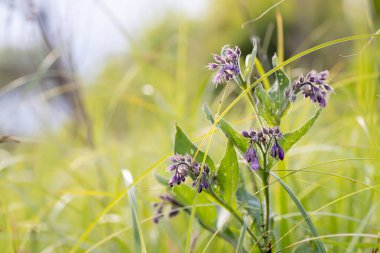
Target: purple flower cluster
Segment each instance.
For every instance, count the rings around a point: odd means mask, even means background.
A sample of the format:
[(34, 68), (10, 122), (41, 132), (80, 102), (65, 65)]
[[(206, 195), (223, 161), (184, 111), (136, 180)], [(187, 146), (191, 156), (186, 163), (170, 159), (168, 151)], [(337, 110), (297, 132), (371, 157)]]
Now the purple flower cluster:
[(301, 91), (305, 98), (309, 97), (313, 103), (318, 103), (321, 108), (326, 107), (326, 101), (328, 94), (335, 92), (332, 87), (327, 84), (327, 80), (329, 73), (327, 70), (318, 73), (314, 70), (311, 70), (304, 78), (302, 74), (285, 92), (285, 94), (291, 102), (294, 102), (298, 93)]
[(210, 171), (209, 167), (205, 164), (202, 172), (202, 175), (200, 175), (201, 168), (201, 164), (196, 162), (194, 162), (193, 165), (193, 172), (196, 178), (193, 183), (192, 186), (195, 187), (197, 186), (199, 180), (199, 185), (198, 190), (199, 194), (202, 190), (203, 189), (208, 189), (209, 187), (209, 177)]
[(157, 209), (156, 212), (155, 218), (153, 219), (154, 223), (158, 223), (160, 219), (164, 217), (163, 211), (166, 206), (170, 206), (168, 217), (172, 217), (176, 216), (179, 212), (178, 208), (182, 207), (182, 205), (175, 200), (172, 196), (168, 195), (162, 195), (158, 197), (161, 199), (161, 202), (157, 203), (156, 202), (153, 206)]
[(169, 186), (172, 187), (176, 184), (179, 185), (183, 182), (185, 182), (186, 178), (189, 174), (189, 172), (192, 166), (192, 158), (191, 156), (187, 154), (184, 156), (177, 154), (169, 158), (169, 161), (173, 164), (169, 166), (168, 170), (170, 171), (174, 171), (174, 175), (172, 177), (169, 182)]
[(203, 167), (202, 174), (201, 173), (201, 169), (202, 165), (196, 161), (193, 160), (191, 156), (187, 154), (183, 156), (183, 155), (176, 154), (169, 158), (169, 160), (172, 164), (168, 168), (169, 171), (174, 171), (174, 175), (171, 178), (169, 182), (169, 186), (172, 187), (176, 184), (179, 185), (183, 182), (185, 182), (187, 176), (192, 175), (195, 179), (192, 185), (195, 187), (199, 184), (198, 188), (198, 192), (200, 192), (204, 189), (209, 189), (210, 170), (206, 163)]
[(244, 156), (247, 162), (250, 163), (252, 170), (256, 171), (260, 169), (260, 165), (258, 157), (257, 152), (254, 147), (255, 143), (263, 153), (270, 149), (269, 148), (271, 145), (270, 152), (271, 156), (275, 158), (279, 158), (280, 160), (284, 160), (284, 151), (278, 142), (278, 139), (282, 137), (282, 134), (278, 127), (272, 128), (264, 128), (260, 131), (251, 130), (242, 132), (242, 136), (250, 139), (250, 145)]
[(219, 70), (215, 76), (212, 81), (216, 85), (226, 82), (240, 74), (239, 59), (241, 51), (236, 45), (235, 48), (231, 48), (228, 46), (223, 46), (222, 50), (220, 55), (214, 54), (213, 55), (215, 62), (209, 63), (207, 67), (211, 70)]

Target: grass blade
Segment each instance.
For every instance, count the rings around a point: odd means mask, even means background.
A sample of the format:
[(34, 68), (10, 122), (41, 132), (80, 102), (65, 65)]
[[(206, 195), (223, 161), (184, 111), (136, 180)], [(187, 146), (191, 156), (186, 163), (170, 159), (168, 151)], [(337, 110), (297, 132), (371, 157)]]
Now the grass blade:
[[(356, 234), (360, 234), (363, 232), (372, 216), (373, 216), (378, 207), (378, 205), (373, 205), (369, 211), (368, 212), (366, 216), (362, 221), (360, 224), (359, 228), (357, 229)], [(346, 252), (350, 253), (355, 251), (355, 246), (356, 246), (360, 238), (361, 237), (353, 237)]]
[(156, 167), (165, 162), (169, 156), (167, 156), (159, 160), (146, 170), (137, 178), (121, 192), (117, 194), (115, 198), (110, 202), (96, 218), (87, 228), (82, 234), (76, 242), (72, 249), (71, 248), (70, 253), (74, 253), (77, 252), (81, 245), (86, 239), (91, 232), (96, 226), (99, 222), (101, 218), (111, 210), (120, 200), (124, 198), (130, 188), (134, 186), (153, 171)]
[[(320, 236), (319, 235), (316, 229), (307, 212), (304, 208), (302, 204), (298, 199), (292, 190), (286, 185), (284, 181), (282, 181), (280, 177), (278, 177), (275, 173), (271, 172), (271, 175), (282, 185), (294, 202), (304, 218), (307, 225), (313, 237), (317, 238)], [(326, 251), (324, 246), (321, 240), (319, 239), (315, 239), (315, 242), (319, 252), (325, 253)]]
[(305, 240), (298, 241), (288, 246), (277, 251), (278, 252), (289, 252), (284, 250), (286, 250), (300, 244), (307, 242), (318, 240), (325, 238), (333, 238), (338, 237), (336, 238), (349, 237), (360, 237), (367, 238), (380, 239), (380, 235), (372, 234), (366, 234), (348, 233), (343, 233), (339, 234), (332, 234), (320, 236), (319, 237), (309, 238), (303, 239)]
[(238, 240), (238, 244), (236, 248), (236, 253), (240, 253), (244, 252), (243, 244), (244, 242), (244, 238), (246, 233), (248, 222), (248, 216), (245, 216), (244, 221), (243, 227), (242, 227), (240, 235)]
[[(134, 239), (134, 244), (135, 248), (134, 252), (138, 252), (145, 253), (147, 252), (145, 245), (143, 236), (140, 224), (138, 220), (137, 206), (137, 202), (135, 192), (135, 187), (133, 186), (129, 189), (128, 194), (131, 212), (132, 214), (132, 224)], [(133, 183), (133, 181), (132, 174), (126, 169), (122, 169), (122, 174), (125, 181), (125, 183), (127, 187)]]

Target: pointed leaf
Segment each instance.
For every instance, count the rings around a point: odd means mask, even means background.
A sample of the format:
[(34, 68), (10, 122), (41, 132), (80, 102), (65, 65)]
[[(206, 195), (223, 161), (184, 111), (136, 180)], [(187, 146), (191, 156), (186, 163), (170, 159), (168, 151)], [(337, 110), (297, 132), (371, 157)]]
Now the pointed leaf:
[(257, 108), (260, 116), (265, 119), (266, 122), (270, 125), (275, 126), (279, 125), (276, 114), (277, 110), (276, 111), (274, 100), (272, 100), (272, 98), (262, 86), (260, 83), (255, 89), (255, 93), (254, 93), (258, 101), (257, 104)]
[(221, 193), (222, 197), (230, 206), (235, 207), (236, 205), (236, 200), (235, 196), (239, 180), (239, 169), (237, 156), (233, 144), (229, 141), (227, 145), (226, 151), (223, 159), (218, 170), (217, 176), (217, 180), (221, 188)]
[[(308, 132), (320, 114), (320, 113), (322, 109), (319, 109), (312, 118), (311, 118), (302, 126), (297, 130), (293, 132), (285, 134), (283, 136), (278, 142), (283, 149), (285, 153), (285, 157), (286, 156), (286, 152), (296, 143)], [(277, 161), (278, 160), (271, 157), (270, 156), (268, 168), (269, 167), (270, 168), (274, 166), (274, 165)]]
[[(280, 69), (275, 72), (275, 76), (276, 80), (272, 86), (268, 93), (274, 103), (275, 107), (274, 108), (274, 112), (277, 116), (277, 122), (280, 122), (282, 117), (285, 115), (290, 106), (290, 102), (288, 98), (286, 98), (285, 94), (285, 90), (287, 89), (290, 84), (290, 79), (282, 69)], [(272, 59), (273, 64), (273, 68), (277, 67), (278, 63), (278, 60), (276, 55), (274, 55)]]
[(245, 59), (245, 67), (244, 76), (245, 80), (249, 80), (249, 79), (251, 76), (254, 68), (255, 60), (257, 53), (257, 44), (255, 39), (252, 39), (252, 44), (253, 48), (251, 54), (248, 54)]
[[(178, 125), (176, 125), (176, 133), (175, 138), (174, 153), (180, 154), (183, 155), (188, 154), (194, 157), (198, 149), (198, 147), (193, 144)], [(212, 159), (207, 155), (206, 158), (206, 164), (208, 165), (212, 172), (216, 172), (216, 168), (214, 163)], [(201, 151), (198, 151), (197, 155), (194, 159), (200, 163), (202, 163), (205, 154)]]
[(306, 134), (310, 129), (313, 125), (320, 114), (320, 113), (322, 109), (318, 109), (313, 117), (310, 118), (304, 125), (294, 132), (285, 134), (281, 140), (279, 140), (279, 142), (284, 150), (288, 150)]
[[(249, 146), (249, 144), (246, 138), (245, 138), (237, 131), (224, 120), (222, 118), (217, 124), (218, 128), (223, 132), (228, 139), (229, 141), (233, 143), (235, 147), (237, 147), (240, 152), (244, 154), (247, 150)], [(206, 115), (207, 119), (209, 119), (213, 125), (215, 122), (211, 111), (209, 107), (205, 104), (204, 106), (203, 104), (203, 110)]]

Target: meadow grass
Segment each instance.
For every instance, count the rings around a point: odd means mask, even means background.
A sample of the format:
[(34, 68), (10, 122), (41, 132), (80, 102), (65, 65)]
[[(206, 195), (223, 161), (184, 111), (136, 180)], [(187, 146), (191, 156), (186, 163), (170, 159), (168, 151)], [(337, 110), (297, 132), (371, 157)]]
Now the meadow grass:
[[(173, 44), (159, 43), (135, 49), (129, 55), (131, 59), (124, 67), (119, 61), (109, 64), (93, 86), (85, 87), (85, 101), (93, 126), (95, 147), (87, 147), (69, 131), (63, 130), (58, 134), (49, 134), (40, 139), (23, 141), (19, 144), (2, 144), (0, 152), (0, 188), (2, 193), (0, 217), (0, 252), (183, 252), (192, 250), (196, 252), (230, 252), (236, 250), (216, 234), (202, 228), (194, 218), (196, 202), (191, 206), (185, 206), (180, 215), (172, 219), (164, 219), (158, 225), (153, 223), (154, 213), (153, 203), (158, 201), (157, 196), (171, 190), (159, 184), (154, 177), (155, 173), (165, 175), (166, 160), (172, 153), (174, 121), (178, 123), (202, 149), (213, 157), (220, 157), (226, 144), (221, 132), (209, 124), (202, 114), (201, 105), (211, 99), (210, 106), (240, 130), (256, 124), (254, 117), (240, 117), (249, 110), (249, 104), (229, 86), (216, 92), (210, 83), (208, 73), (202, 69), (210, 55), (199, 56), (200, 52), (191, 53), (195, 44), (191, 34), (193, 27), (183, 19), (178, 25), (176, 33), (164, 41)], [(331, 98), (328, 107), (307, 135), (287, 154), (287, 158), (273, 169), (293, 190), (308, 212), (329, 252), (368, 252), (379, 246), (380, 221), (379, 202), (380, 183), (379, 168), (379, 69), (380, 52), (378, 38), (372, 39), (366, 35), (315, 46), (313, 56), (323, 62), (325, 46), (338, 47), (336, 42), (342, 42), (359, 55), (342, 58), (338, 55), (329, 55), (338, 63), (330, 69), (334, 76), (332, 83), (336, 93)], [(299, 211), (279, 183), (273, 178), (271, 187), (277, 230), (277, 249), (290, 252), (305, 240), (307, 228)], [(300, 101), (289, 113), (289, 117), (281, 124), (284, 132), (297, 127), (307, 120), (315, 109), (312, 105)], [(298, 65), (296, 59), (314, 50), (304, 50), (296, 57), (280, 62), (280, 66), (288, 68)], [(122, 170), (130, 171), (134, 180), (132, 184), (125, 181)], [(356, 34), (373, 34), (376, 30), (364, 31), (358, 26)], [(278, 38), (278, 48), (284, 48), (283, 39)], [(214, 42), (215, 47), (230, 41)], [(270, 71), (262, 75), (263, 79), (275, 71)], [(231, 217), (225, 222), (236, 222)], [(211, 50), (205, 47), (202, 52)]]

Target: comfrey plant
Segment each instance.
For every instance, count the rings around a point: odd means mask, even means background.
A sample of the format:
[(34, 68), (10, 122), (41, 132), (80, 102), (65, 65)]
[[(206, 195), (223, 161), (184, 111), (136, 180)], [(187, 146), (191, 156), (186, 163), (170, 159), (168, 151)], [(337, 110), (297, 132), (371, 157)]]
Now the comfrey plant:
[[(277, 57), (273, 56), (273, 64), (274, 82), (270, 85), (263, 86), (264, 76), (259, 77), (255, 70), (255, 64), (262, 64), (256, 57), (257, 46), (253, 40), (253, 50), (245, 59), (245, 67), (241, 68), (241, 51), (237, 46), (233, 47), (227, 46), (223, 47), (220, 54), (213, 54), (214, 62), (208, 64), (208, 69), (216, 72), (211, 83), (218, 85), (234, 81), (242, 91), (242, 96), (246, 96), (255, 115), (254, 128), (237, 131), (221, 117), (214, 117), (209, 108), (204, 106), (204, 112), (213, 125), (210, 131), (216, 126), (224, 133), (228, 141), (225, 154), (217, 168), (212, 158), (189, 140), (180, 127), (177, 126), (174, 149), (175, 155), (169, 158), (170, 165), (167, 172), (171, 174), (170, 180), (157, 175), (158, 180), (171, 188), (169, 195), (161, 197), (162, 203), (156, 204), (157, 214), (154, 221), (158, 222), (164, 216), (163, 211), (166, 205), (173, 206), (169, 209), (169, 217), (176, 215), (178, 207), (193, 206), (191, 217), (195, 217), (204, 228), (224, 239), (236, 248), (238, 252), (272, 252), (280, 246), (281, 235), (279, 235), (274, 222), (275, 215), (272, 211), (271, 205), (270, 182), (271, 178), (280, 183), (290, 196), (304, 217), (309, 232), (307, 237), (318, 237), (317, 230), (301, 203), (289, 187), (271, 169), (277, 162), (285, 159), (287, 151), (308, 131), (327, 104), (328, 97), (333, 91), (328, 82), (329, 71), (318, 72), (313, 70), (306, 74), (306, 78), (302, 75), (292, 83), (286, 73), (278, 66)], [(294, 132), (285, 133), (281, 132), (281, 121), (299, 93), (316, 105), (317, 109), (316, 114)], [(313, 238), (310, 242), (302, 246), (303, 252), (310, 251), (326, 252), (325, 245), (317, 238)], [(222, 222), (223, 210), (230, 212), (230, 219)], [(245, 162), (239, 162), (237, 150)], [(253, 185), (254, 193), (248, 190), (248, 185)], [(191, 187), (186, 182), (189, 177), (192, 181)], [(216, 203), (217, 207), (210, 205), (210, 201)], [(188, 247), (190, 241), (188, 236)]]
[(210, 170), (206, 164), (202, 168), (200, 163), (194, 161), (192, 157), (188, 154), (184, 155), (184, 156), (177, 154), (173, 156), (168, 160), (173, 164), (167, 169), (170, 171), (174, 171), (173, 175), (169, 182), (169, 186), (172, 187), (176, 184), (179, 185), (183, 182), (185, 182), (185, 180), (188, 175), (192, 175), (195, 179), (193, 182), (193, 187), (197, 187), (199, 193), (202, 192), (202, 189), (208, 189), (210, 184), (209, 183), (209, 176)]

